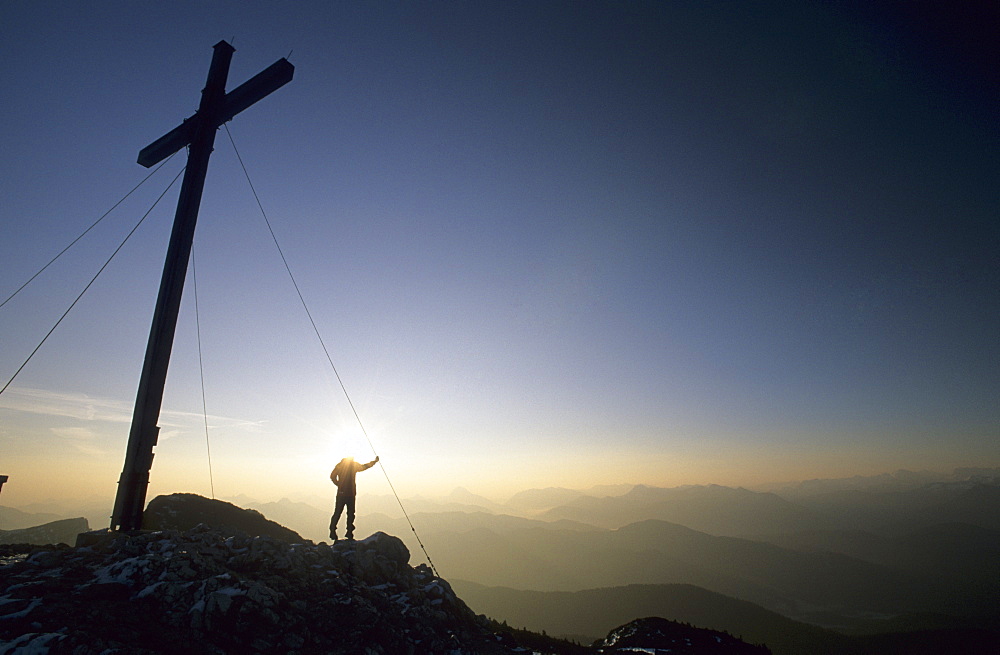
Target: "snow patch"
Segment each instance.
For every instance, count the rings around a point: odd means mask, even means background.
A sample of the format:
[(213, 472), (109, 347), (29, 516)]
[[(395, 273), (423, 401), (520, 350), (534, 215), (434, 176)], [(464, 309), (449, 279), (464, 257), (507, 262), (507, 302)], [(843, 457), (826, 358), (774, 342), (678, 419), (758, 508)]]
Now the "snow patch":
[(94, 573), (95, 581), (100, 584), (111, 583), (119, 583), (126, 584), (130, 582), (140, 574), (148, 571), (150, 564), (148, 560), (140, 559), (137, 557), (132, 557), (97, 569)]
[(159, 581), (147, 586), (137, 593), (136, 598), (143, 598), (152, 594), (154, 594), (157, 589), (165, 584), (163, 581)]
[(62, 639), (64, 635), (57, 633), (26, 633), (9, 642), (0, 642), (0, 655), (47, 655), (49, 651), (49, 643), (56, 639)]
[(42, 604), (42, 598), (33, 598), (25, 608), (17, 612), (9, 613), (11, 614), (0, 615), (0, 620), (5, 620), (21, 618), (26, 616), (37, 607)]

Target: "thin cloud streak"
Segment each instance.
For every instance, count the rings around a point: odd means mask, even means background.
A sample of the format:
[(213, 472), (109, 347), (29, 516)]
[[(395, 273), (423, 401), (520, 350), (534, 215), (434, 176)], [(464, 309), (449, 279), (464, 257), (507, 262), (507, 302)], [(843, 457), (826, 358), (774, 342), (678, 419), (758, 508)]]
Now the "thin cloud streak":
[(122, 402), (79, 393), (55, 391), (22, 387), (9, 389), (0, 399), (0, 408), (52, 417), (70, 418), (85, 421), (100, 421), (116, 423), (128, 423), (131, 419), (131, 409)]
[(93, 457), (104, 458), (111, 454), (107, 449), (101, 448), (92, 442), (99, 441), (99, 435), (89, 428), (79, 427), (64, 427), (60, 428), (52, 428), (50, 432), (69, 444), (69, 447), (82, 454)]
[[(82, 421), (95, 421), (113, 423), (131, 423), (132, 407), (121, 401), (78, 393), (28, 388), (9, 389), (0, 399), (0, 408), (50, 417), (70, 418)], [(259, 431), (263, 422), (208, 414), (209, 429), (240, 429), (248, 431)], [(192, 420), (204, 421), (204, 415), (194, 412), (162, 410), (160, 428), (178, 428), (188, 426)]]

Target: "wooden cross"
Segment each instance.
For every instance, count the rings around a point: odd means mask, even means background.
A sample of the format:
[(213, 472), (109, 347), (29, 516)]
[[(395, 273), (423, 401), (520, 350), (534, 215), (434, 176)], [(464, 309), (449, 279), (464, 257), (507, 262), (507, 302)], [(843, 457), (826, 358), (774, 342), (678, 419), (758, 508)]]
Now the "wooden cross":
[(225, 90), (231, 59), (235, 50), (227, 41), (216, 43), (206, 83), (197, 112), (179, 125), (140, 151), (137, 162), (148, 168), (184, 147), (189, 145), (188, 160), (180, 192), (138, 389), (123, 470), (120, 478), (111, 521), (111, 530), (131, 531), (140, 529), (155, 445), (159, 429), (157, 425), (178, 313), (209, 159), (218, 127), (245, 109), (290, 81), (295, 69), (284, 57), (228, 94)]

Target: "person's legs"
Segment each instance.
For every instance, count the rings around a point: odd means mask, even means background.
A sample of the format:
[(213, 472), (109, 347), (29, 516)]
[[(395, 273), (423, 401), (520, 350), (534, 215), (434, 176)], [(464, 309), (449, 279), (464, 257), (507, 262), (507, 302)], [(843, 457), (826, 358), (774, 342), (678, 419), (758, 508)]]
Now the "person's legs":
[(346, 498), (347, 516), (347, 539), (351, 540), (353, 537), (355, 526), (355, 520), (356, 496), (351, 496)]
[(348, 519), (349, 531), (352, 531), (353, 519), (353, 498), (337, 495), (336, 502), (335, 511), (332, 517), (330, 525), (330, 538), (335, 541), (337, 540), (336, 529), (338, 523), (345, 506), (350, 499), (350, 508), (348, 511)]

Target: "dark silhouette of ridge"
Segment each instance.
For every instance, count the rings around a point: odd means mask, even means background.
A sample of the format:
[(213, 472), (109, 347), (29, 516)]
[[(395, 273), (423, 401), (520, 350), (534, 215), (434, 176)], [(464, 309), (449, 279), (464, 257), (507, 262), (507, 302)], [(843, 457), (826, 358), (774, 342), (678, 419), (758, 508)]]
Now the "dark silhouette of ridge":
[(250, 536), (266, 536), (290, 543), (301, 543), (306, 541), (301, 535), (273, 521), (267, 519), (255, 510), (241, 508), (228, 502), (206, 498), (199, 495), (187, 493), (178, 493), (169, 495), (158, 496), (150, 501), (143, 515), (143, 528), (149, 530), (171, 530), (184, 531), (192, 529), (201, 524), (223, 531), (244, 534)]

